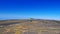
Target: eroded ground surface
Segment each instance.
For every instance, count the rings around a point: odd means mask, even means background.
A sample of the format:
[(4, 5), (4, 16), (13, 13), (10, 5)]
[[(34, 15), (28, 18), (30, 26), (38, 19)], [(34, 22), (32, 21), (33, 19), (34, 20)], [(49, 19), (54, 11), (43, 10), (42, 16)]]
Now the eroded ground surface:
[(33, 22), (29, 22), (17, 23), (18, 22), (15, 23), (3, 24), (0, 25), (0, 34), (60, 34), (60, 22), (56, 22), (50, 21), (51, 22), (47, 21), (31, 21)]

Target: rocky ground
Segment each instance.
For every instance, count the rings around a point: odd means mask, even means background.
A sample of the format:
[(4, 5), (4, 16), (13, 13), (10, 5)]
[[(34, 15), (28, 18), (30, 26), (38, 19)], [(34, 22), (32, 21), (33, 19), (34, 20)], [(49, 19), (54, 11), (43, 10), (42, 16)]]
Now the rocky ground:
[(15, 21), (17, 20), (11, 20), (7, 21), (0, 21), (0, 34), (60, 34), (60, 21), (50, 20), (33, 20), (32, 22), (28, 21), (20, 20)]

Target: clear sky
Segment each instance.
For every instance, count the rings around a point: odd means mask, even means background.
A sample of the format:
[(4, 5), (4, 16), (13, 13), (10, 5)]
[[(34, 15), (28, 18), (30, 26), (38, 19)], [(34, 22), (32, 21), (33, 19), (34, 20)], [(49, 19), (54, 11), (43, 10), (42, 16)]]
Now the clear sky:
[(0, 20), (5, 19), (18, 19), (31, 18), (29, 17), (33, 18), (46, 19), (53, 19), (60, 20), (60, 0), (0, 0)]

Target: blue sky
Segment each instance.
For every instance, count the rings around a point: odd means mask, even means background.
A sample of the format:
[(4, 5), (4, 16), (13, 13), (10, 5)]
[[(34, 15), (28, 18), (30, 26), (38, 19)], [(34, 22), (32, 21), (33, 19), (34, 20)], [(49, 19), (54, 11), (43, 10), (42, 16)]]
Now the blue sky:
[(0, 20), (4, 19), (2, 20), (7, 19), (20, 19), (31, 18), (29, 17), (33, 18), (46, 19), (51, 19), (60, 20), (60, 0), (0, 0)]

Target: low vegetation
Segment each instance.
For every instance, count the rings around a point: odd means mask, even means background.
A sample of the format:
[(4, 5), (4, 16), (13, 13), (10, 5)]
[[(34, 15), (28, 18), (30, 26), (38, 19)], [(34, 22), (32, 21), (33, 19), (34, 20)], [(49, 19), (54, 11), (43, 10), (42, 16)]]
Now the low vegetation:
[[(17, 20), (13, 21), (15, 20), (7, 21), (8, 20), (4, 21), (1, 21), (0, 24), (0, 34), (59, 34), (60, 32), (60, 24), (59, 23), (60, 21), (56, 21), (48, 20), (36, 20), (30, 19), (30, 21), (24, 20)], [(6, 25), (2, 25), (2, 24), (6, 24)], [(11, 21), (11, 25), (10, 23)], [(20, 23), (17, 23), (18, 22)], [(9, 24), (7, 24), (7, 23), (8, 23)], [(13, 23), (13, 24), (12, 25), (12, 23)], [(14, 23), (15, 23), (15, 24), (14, 25)]]

